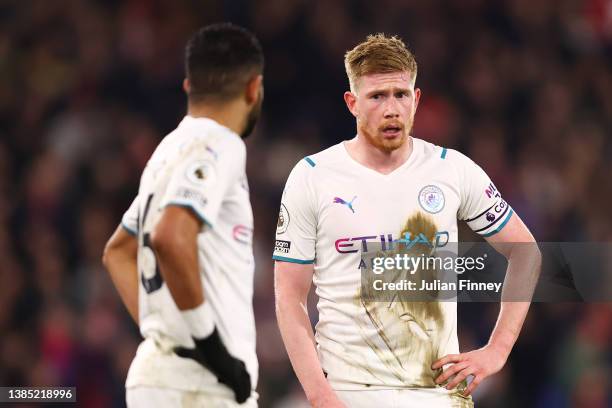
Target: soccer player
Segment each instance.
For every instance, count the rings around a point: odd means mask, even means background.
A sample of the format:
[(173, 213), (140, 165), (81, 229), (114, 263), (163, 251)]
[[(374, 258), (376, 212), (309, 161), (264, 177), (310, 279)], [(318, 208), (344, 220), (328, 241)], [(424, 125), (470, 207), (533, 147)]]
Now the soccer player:
[(253, 34), (242, 28), (231, 24), (215, 24), (200, 29), (188, 42), (185, 55), (186, 75), (183, 86), (188, 98), (188, 113), (175, 130), (166, 136), (158, 146), (144, 169), (137, 196), (105, 248), (104, 262), (125, 305), (138, 324), (144, 338), (130, 367), (126, 382), (126, 398), (128, 407), (181, 407), (186, 406), (235, 407), (255, 407), (258, 364), (255, 351), (255, 328), (252, 304), (254, 263), (252, 247), (253, 218), (245, 169), (246, 149), (243, 140), (252, 130), (259, 116), (263, 95), (262, 74), (264, 60), (260, 44)]
[[(345, 54), (345, 66), (350, 86), (344, 97), (348, 109), (356, 118), (357, 136), (299, 161), (288, 177), (282, 198), (274, 251), (276, 303), (278, 323), (292, 365), (310, 403), (315, 407), (449, 407), (472, 406), (471, 393), (481, 381), (502, 368), (516, 340), (528, 310), (529, 302), (502, 302), (498, 321), (487, 345), (475, 351), (459, 354), (455, 302), (436, 302), (416, 310), (409, 304), (384, 311), (384, 307), (372, 308), (360, 296), (360, 254), (372, 249), (372, 243), (384, 247), (409, 232), (414, 236), (423, 233), (431, 240), (438, 236), (449, 242), (458, 242), (457, 218), (463, 220), (509, 259), (505, 287), (534, 286), (540, 257), (537, 249), (535, 256), (520, 256), (516, 242), (534, 242), (531, 233), (502, 197), (483, 170), (463, 154), (410, 136), (421, 92), (415, 85), (417, 66), (414, 57), (399, 38), (380, 34), (371, 36)], [(311, 283), (317, 288), (319, 318), (314, 336), (307, 312), (306, 302)], [(468, 375), (474, 380), (467, 386)]]

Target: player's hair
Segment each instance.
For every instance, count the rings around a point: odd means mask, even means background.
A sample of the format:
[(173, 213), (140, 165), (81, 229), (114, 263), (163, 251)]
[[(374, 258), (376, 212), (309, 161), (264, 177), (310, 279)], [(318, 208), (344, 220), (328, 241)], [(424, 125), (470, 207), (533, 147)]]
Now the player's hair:
[(203, 27), (193, 35), (186, 45), (185, 54), (185, 64), (186, 76), (189, 80), (191, 85), (189, 95), (189, 99), (196, 102), (211, 99), (225, 101), (238, 96), (252, 76), (263, 73), (264, 58), (261, 46), (256, 36), (246, 29), (230, 23), (218, 23)]
[(412, 74), (412, 78), (416, 80), (417, 70), (417, 64), (413, 54), (399, 37), (395, 36), (389, 37), (382, 33), (372, 35), (368, 35), (366, 39), (352, 49), (346, 52), (344, 61), (346, 71), (352, 92), (356, 90), (355, 86), (357, 79), (365, 75), (376, 73), (384, 73), (408, 71)]

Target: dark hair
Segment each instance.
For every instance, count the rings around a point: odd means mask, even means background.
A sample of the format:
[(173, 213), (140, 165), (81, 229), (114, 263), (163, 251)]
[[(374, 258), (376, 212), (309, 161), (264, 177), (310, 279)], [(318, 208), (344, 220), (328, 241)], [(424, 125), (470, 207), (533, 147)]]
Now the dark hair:
[(230, 99), (238, 95), (253, 75), (261, 74), (263, 70), (264, 60), (262, 49), (258, 39), (248, 30), (230, 23), (218, 23), (203, 27), (193, 35), (186, 45), (185, 54), (185, 63), (186, 75), (190, 82), (191, 86), (189, 98), (194, 101), (211, 98), (222, 100)]

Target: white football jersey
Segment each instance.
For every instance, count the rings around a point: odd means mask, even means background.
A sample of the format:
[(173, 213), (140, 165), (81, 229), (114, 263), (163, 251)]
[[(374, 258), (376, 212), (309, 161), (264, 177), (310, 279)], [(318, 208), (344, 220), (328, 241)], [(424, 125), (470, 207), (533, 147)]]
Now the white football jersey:
[(246, 175), (246, 146), (238, 134), (210, 119), (186, 116), (175, 130), (166, 136), (152, 155), (142, 174), (138, 195), (122, 219), (122, 225), (138, 237), (139, 301), (139, 327), (144, 339), (129, 370), (126, 386), (146, 385), (215, 393), (233, 395), (229, 388), (217, 384), (216, 378), (195, 361), (177, 356), (172, 350), (175, 346), (195, 347), (189, 331), (160, 273), (151, 245), (150, 236), (165, 207), (172, 205), (190, 209), (204, 223), (197, 239), (199, 268), (205, 300), (211, 304), (214, 320), (221, 338), (231, 354), (244, 362), (251, 377), (253, 390), (257, 383), (258, 365), (255, 350), (255, 325), (252, 305), (254, 270), (254, 260), (252, 246), (253, 218)]
[(316, 336), (319, 358), (331, 384), (337, 390), (347, 390), (404, 387), (434, 387), (437, 373), (430, 369), (432, 363), (444, 355), (459, 352), (456, 324), (456, 302), (408, 303), (390, 307), (389, 303), (364, 304), (361, 300), (361, 254), (373, 250), (374, 245), (383, 250), (397, 240), (407, 221), (416, 216), (426, 220), (435, 233), (430, 237), (440, 245), (458, 241), (457, 219), (465, 220), (472, 229), (482, 236), (490, 236), (501, 230), (511, 217), (512, 211), (483, 170), (467, 157), (457, 151), (440, 147), (413, 137), (413, 150), (407, 161), (387, 176), (362, 165), (350, 157), (343, 142), (300, 161), (291, 172), (283, 193), (273, 259), (281, 261), (315, 265), (313, 280), (318, 298), (319, 321), (316, 326)]

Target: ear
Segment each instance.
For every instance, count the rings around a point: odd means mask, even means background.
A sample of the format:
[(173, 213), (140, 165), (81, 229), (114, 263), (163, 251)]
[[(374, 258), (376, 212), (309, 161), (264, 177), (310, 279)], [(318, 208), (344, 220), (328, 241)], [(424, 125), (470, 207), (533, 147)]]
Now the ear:
[(183, 83), (183, 89), (188, 96), (191, 88), (190, 81), (186, 78), (184, 78)]
[(420, 88), (416, 88), (415, 91), (415, 107), (414, 109), (416, 113), (416, 109), (417, 110), (421, 95), (421, 91)]
[(356, 117), (358, 116), (358, 110), (356, 104), (357, 100), (357, 96), (353, 93), (347, 90), (344, 94), (344, 100), (346, 104), (349, 111)]
[(261, 74), (254, 76), (248, 81), (245, 91), (245, 98), (248, 105), (251, 105), (257, 102), (260, 93), (262, 88), (263, 77)]

